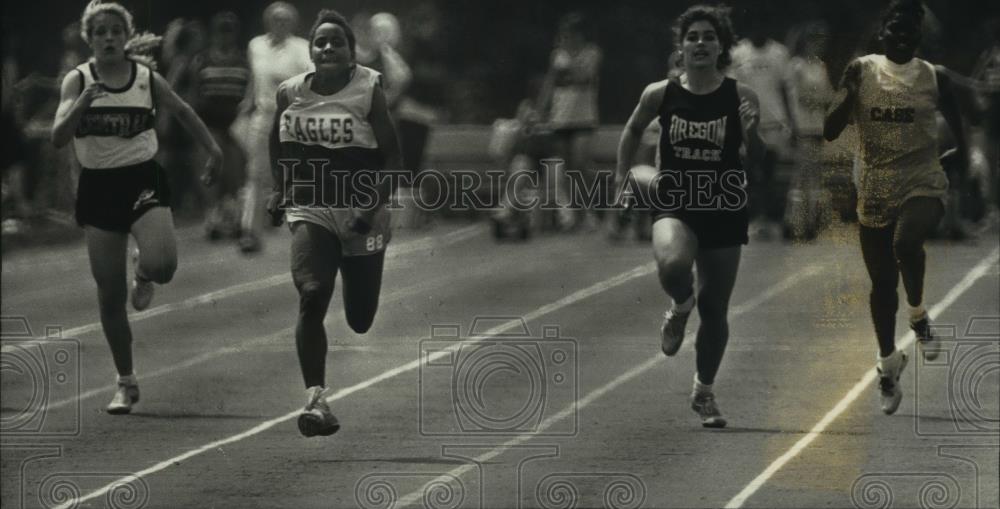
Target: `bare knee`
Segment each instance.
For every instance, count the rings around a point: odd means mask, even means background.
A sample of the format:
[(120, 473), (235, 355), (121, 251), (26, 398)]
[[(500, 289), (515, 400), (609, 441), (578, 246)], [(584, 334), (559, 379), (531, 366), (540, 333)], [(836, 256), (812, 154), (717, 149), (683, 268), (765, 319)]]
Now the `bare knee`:
[(692, 274), (693, 260), (680, 255), (666, 255), (657, 257), (657, 261), (658, 273), (661, 280), (668, 283), (680, 283), (689, 282)]
[(312, 281), (308, 281), (298, 285), (300, 300), (300, 308), (303, 313), (311, 313), (319, 312), (324, 314), (328, 305), (334, 289), (332, 282)]
[(362, 334), (366, 333), (372, 326), (374, 319), (374, 314), (358, 317), (348, 313), (347, 320), (348, 324), (355, 333)]
[(165, 284), (171, 281), (177, 269), (177, 264), (176, 260), (163, 260), (146, 265), (142, 265), (141, 275), (145, 278), (157, 284)]
[(359, 334), (363, 334), (367, 332), (372, 328), (372, 324), (375, 320), (374, 316), (370, 318), (347, 318), (347, 325), (349, 325), (353, 331)]

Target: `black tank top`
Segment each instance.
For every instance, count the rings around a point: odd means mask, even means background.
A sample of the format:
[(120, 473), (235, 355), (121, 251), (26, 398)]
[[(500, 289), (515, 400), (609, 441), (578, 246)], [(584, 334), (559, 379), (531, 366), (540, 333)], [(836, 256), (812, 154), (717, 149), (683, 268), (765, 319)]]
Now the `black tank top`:
[[(678, 180), (663, 178), (660, 184), (660, 192), (676, 189), (690, 190), (693, 173), (713, 174), (713, 177), (697, 177), (701, 179), (710, 179), (715, 183), (710, 188), (714, 194), (722, 193), (724, 187), (721, 183), (727, 179), (731, 186), (738, 179), (745, 182), (740, 152), (743, 136), (739, 112), (740, 100), (735, 79), (725, 78), (719, 87), (711, 93), (702, 95), (692, 93), (673, 80), (667, 83), (659, 113), (661, 131), (659, 147), (660, 153), (660, 171), (680, 172), (681, 176)], [(737, 175), (728, 175), (728, 180), (724, 174), (733, 172)]]

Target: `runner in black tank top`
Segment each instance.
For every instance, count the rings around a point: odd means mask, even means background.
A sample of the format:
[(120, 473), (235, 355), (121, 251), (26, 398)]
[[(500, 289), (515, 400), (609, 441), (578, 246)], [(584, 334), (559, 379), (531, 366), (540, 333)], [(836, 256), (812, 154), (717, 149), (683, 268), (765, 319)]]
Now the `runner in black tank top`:
[[(620, 188), (630, 187), (651, 200), (655, 214), (653, 245), (660, 283), (672, 302), (661, 327), (661, 350), (669, 357), (679, 352), (689, 316), (696, 302), (701, 320), (695, 343), (697, 367), (690, 406), (698, 414), (704, 427), (724, 427), (726, 423), (716, 405), (712, 386), (728, 340), (727, 310), (738, 269), (742, 243), (747, 243), (746, 189), (741, 155), (745, 148), (748, 160), (756, 160), (764, 147), (756, 130), (759, 109), (755, 93), (723, 75), (734, 39), (726, 9), (696, 5), (683, 13), (675, 24), (684, 72), (678, 79), (659, 81), (647, 86), (620, 139), (617, 168)], [(661, 124), (660, 171), (640, 166), (632, 168), (633, 159), (645, 127), (658, 115)], [(691, 268), (698, 263), (697, 293)]]
[[(668, 81), (659, 112), (661, 131), (659, 146), (661, 175), (658, 182), (658, 195), (652, 206), (658, 209), (654, 214), (654, 221), (667, 217), (677, 218), (690, 227), (697, 237), (699, 249), (713, 249), (747, 244), (747, 196), (745, 188), (746, 177), (740, 155), (743, 136), (739, 111), (740, 99), (736, 81), (726, 77), (715, 91), (700, 95), (684, 89), (678, 81)], [(696, 192), (699, 188), (708, 191), (707, 195)], [(711, 184), (699, 186), (699, 179)]]

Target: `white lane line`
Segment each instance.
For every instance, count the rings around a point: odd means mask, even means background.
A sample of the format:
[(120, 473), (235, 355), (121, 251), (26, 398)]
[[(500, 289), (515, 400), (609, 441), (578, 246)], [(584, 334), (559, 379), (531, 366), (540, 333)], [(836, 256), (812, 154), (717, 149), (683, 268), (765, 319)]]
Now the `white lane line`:
[[(424, 484), (425, 487), (437, 483), (447, 483), (475, 469), (479, 464), (488, 462), (512, 448), (533, 439), (539, 434), (560, 421), (581, 411), (595, 401), (625, 383), (664, 362), (664, 358), (659, 355), (654, 355), (650, 359), (631, 369), (604, 385), (592, 391), (582, 398), (568, 405), (557, 413), (540, 423), (534, 432), (519, 435), (489, 451), (476, 457), (473, 462), (464, 464)], [(751, 311), (765, 302), (790, 289), (804, 279), (820, 274), (823, 270), (817, 265), (810, 265), (772, 286), (757, 296), (731, 309), (729, 315), (734, 318)], [(421, 503), (425, 496), (423, 487), (404, 496), (397, 501), (394, 507), (401, 508)], [(685, 347), (690, 347), (692, 342), (688, 341)]]
[[(209, 351), (171, 365), (165, 366), (148, 373), (138, 373), (140, 381), (145, 381), (167, 375), (201, 364), (210, 360), (235, 353), (245, 352), (253, 348), (293, 337), (295, 327), (291, 326), (267, 335), (252, 337), (236, 346), (228, 346)], [(380, 302), (381, 307), (416, 296), (423, 295), (435, 288), (449, 284), (451, 281), (447, 279), (438, 279), (423, 282), (394, 290), (383, 297)], [(83, 392), (79, 395), (57, 401), (46, 405), (45, 410), (49, 411), (103, 394), (111, 394), (115, 389), (114, 385), (108, 385), (91, 389)], [(488, 272), (491, 268), (483, 266), (477, 270), (461, 276), (477, 277)], [(328, 320), (336, 319), (331, 315)]]
[[(876, 372), (870, 369), (830, 411), (787, 451), (775, 460), (740, 492), (725, 505), (727, 509), (739, 508), (777, 472), (804, 450), (826, 430), (828, 426), (848, 408), (876, 378)], [(929, 310), (929, 314), (934, 317), (939, 316), (979, 279), (985, 275), (998, 263), (999, 249), (995, 249), (992, 253), (983, 259), (967, 273), (965, 277), (948, 292), (943, 299)], [(897, 342), (897, 349), (905, 351), (916, 339), (911, 330), (905, 334), (901, 340)]]
[[(292, 282), (290, 274), (283, 273), (261, 279), (231, 286), (189, 298), (182, 301), (157, 306), (144, 311), (129, 314), (130, 324), (154, 317), (177, 311), (189, 310), (218, 300), (265, 289)], [(451, 244), (473, 237), (483, 231), (481, 226), (471, 225), (438, 237), (425, 237), (400, 244), (388, 251), (386, 258), (392, 260), (416, 251), (432, 249)], [(62, 338), (77, 338), (82, 335), (101, 330), (101, 323), (97, 321), (62, 331)], [(24, 346), (45, 341), (45, 338), (37, 337), (30, 340), (6, 340)], [(7, 353), (11, 351), (8, 346), (4, 345), (1, 352)]]
[[(553, 302), (540, 307), (518, 319), (510, 320), (466, 341), (456, 343), (455, 347), (437, 352), (433, 355), (425, 356), (387, 371), (379, 375), (349, 387), (341, 389), (326, 398), (329, 403), (368, 388), (383, 381), (413, 370), (428, 362), (446, 355), (456, 348), (511, 329), (519, 329), (523, 323), (563, 308), (632, 280), (649, 274), (655, 271), (655, 264), (649, 263), (600, 282)], [(58, 506), (59, 509), (77, 508), (80, 503), (103, 496), (116, 487), (127, 484), (137, 478), (144, 478), (208, 451), (254, 436), (282, 423), (297, 417), (301, 410), (297, 410), (261, 423), (244, 432), (212, 442), (154, 465), (150, 467), (112, 482), (97, 490), (69, 500)]]
[[(18, 253), (18, 258), (31, 258), (4, 262), (2, 268), (3, 274), (27, 270), (37, 271), (70, 270), (78, 268), (81, 262), (86, 262), (88, 256), (85, 241), (81, 241), (79, 245), (67, 246), (54, 249), (45, 249), (45, 254), (33, 253), (26, 253), (22, 256)], [(186, 227), (181, 229), (175, 229), (175, 237), (178, 244), (199, 238), (203, 235), (201, 227)], [(76, 227), (75, 220), (70, 219), (71, 224)], [(130, 244), (134, 246), (134, 239), (130, 238)], [(44, 248), (32, 248), (39, 250)]]

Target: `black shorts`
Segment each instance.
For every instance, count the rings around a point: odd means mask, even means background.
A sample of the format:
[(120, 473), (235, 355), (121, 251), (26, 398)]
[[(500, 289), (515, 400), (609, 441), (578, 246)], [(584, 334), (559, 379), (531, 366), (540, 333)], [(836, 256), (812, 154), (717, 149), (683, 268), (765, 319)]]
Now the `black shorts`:
[(107, 169), (83, 169), (80, 174), (75, 212), (77, 223), (81, 226), (89, 225), (104, 230), (125, 233), (129, 232), (133, 223), (147, 211), (155, 207), (169, 207), (171, 195), (165, 171), (154, 159), (137, 164), (123, 167)]
[(746, 207), (739, 210), (725, 211), (714, 210), (710, 211), (688, 211), (684, 210), (662, 211), (653, 210), (653, 223), (663, 218), (676, 218), (692, 229), (698, 240), (700, 249), (715, 249), (733, 247), (747, 244), (749, 240), (748, 232), (749, 226), (749, 215)]

